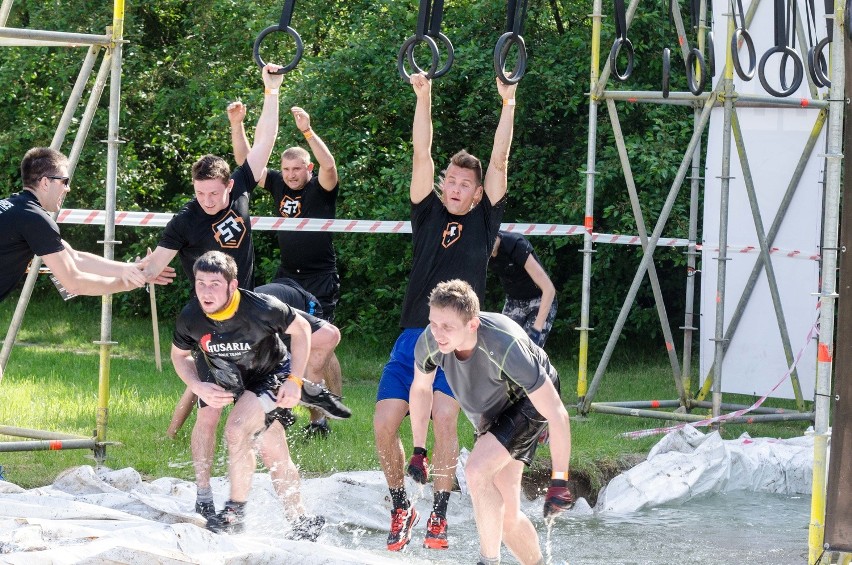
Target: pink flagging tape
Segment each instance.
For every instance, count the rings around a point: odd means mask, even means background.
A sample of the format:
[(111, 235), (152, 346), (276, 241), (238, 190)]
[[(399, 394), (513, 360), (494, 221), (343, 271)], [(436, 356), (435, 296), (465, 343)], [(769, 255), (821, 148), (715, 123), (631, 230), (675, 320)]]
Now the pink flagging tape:
[[(411, 226), (409, 221), (399, 221), (291, 218), (265, 217), (252, 217), (251, 222), (253, 229), (261, 231), (318, 231), (360, 233), (411, 233)], [(586, 227), (582, 225), (503, 223), (500, 230), (535, 236), (558, 236), (587, 235)], [(132, 212), (117, 212), (115, 225), (135, 227), (164, 227), (174, 215), (170, 213)], [(73, 224), (104, 225), (106, 216), (103, 210), (65, 209), (58, 214), (57, 223)], [(641, 245), (641, 238), (637, 235), (628, 235), (597, 233), (590, 233), (592, 242), (628, 245)], [(809, 260), (820, 260), (819, 252), (807, 252), (772, 247), (769, 254)], [(686, 247), (690, 245), (689, 239), (678, 238), (659, 238), (657, 247)], [(743, 253), (758, 253), (760, 249), (752, 245), (727, 247), (729, 251)], [(718, 247), (696, 244), (696, 250), (719, 252)]]
[(797, 354), (792, 364), (773, 387), (765, 394), (749, 407), (715, 417), (695, 422), (687, 422), (672, 426), (632, 431), (619, 434), (620, 437), (634, 439), (667, 433), (681, 429), (688, 425), (695, 427), (701, 427), (741, 416), (761, 406), (771, 393), (787, 380), (800, 361), (811, 340), (819, 333), (820, 302), (818, 301), (816, 319), (808, 333), (804, 344)]

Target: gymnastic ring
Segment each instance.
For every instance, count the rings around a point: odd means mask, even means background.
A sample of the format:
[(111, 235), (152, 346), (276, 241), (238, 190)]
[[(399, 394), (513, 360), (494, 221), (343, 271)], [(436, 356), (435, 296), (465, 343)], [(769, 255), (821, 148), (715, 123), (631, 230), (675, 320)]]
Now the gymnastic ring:
[[(454, 48), (448, 37), (439, 31), (438, 38), (447, 50), (447, 61), (443, 67), (435, 72), (430, 78), (434, 79), (439, 78), (447, 73), (450, 69), (454, 61)], [(413, 43), (407, 50), (406, 55), (410, 66), (414, 72), (421, 72), (421, 70), (414, 60), (413, 53), (414, 45)]]
[[(749, 81), (753, 79), (756, 67), (756, 54), (753, 41), (746, 29), (742, 28), (737, 28), (734, 33), (731, 40), (731, 53), (734, 66), (738, 76), (744, 81)], [(746, 45), (749, 57), (749, 67), (748, 71), (744, 71), (739, 60), (738, 45), (740, 37)]]
[[(697, 96), (703, 93), (705, 87), (707, 75), (706, 64), (703, 56), (699, 49), (693, 47), (687, 56), (685, 63), (686, 76), (688, 88), (693, 95)], [(697, 82), (693, 69), (697, 60), (701, 80)]]
[[(517, 84), (521, 79), (525, 73), (527, 62), (527, 53), (525, 43), (523, 37), (512, 32), (505, 32), (498, 40), (495, 46), (494, 53), (494, 69), (497, 76), (500, 81), (507, 85)], [(507, 74), (505, 69), (506, 58), (510, 49), (513, 44), (518, 45), (518, 56), (514, 68), (511, 73)]]
[[(796, 51), (787, 46), (774, 46), (767, 51), (760, 60), (758, 71), (758, 76), (761, 84), (768, 93), (776, 97), (787, 97), (794, 93), (800, 86), (804, 75), (803, 63)], [(764, 71), (765, 66), (769, 58), (776, 53), (783, 53), (794, 60), (794, 75), (792, 84), (786, 89), (781, 91), (777, 91), (770, 86), (766, 78)]]
[[(398, 70), (400, 75), (403, 80), (410, 83), (410, 75), (406, 72), (404, 63), (409, 49), (413, 49), (414, 45), (422, 40), (429, 46), (432, 56), (432, 61), (429, 70), (426, 74), (427, 78), (431, 79), (434, 75), (439, 63), (439, 54), (437, 46), (434, 40), (430, 36), (426, 35), (418, 38), (417, 35), (411, 35), (403, 44), (398, 55)], [(420, 68), (415, 66), (416, 72), (421, 72)]]
[(712, 79), (716, 74), (715, 59), (715, 55), (714, 36), (712, 30), (707, 32), (705, 48), (707, 53), (706, 62), (708, 63), (709, 71), (709, 75)]
[(670, 49), (666, 47), (663, 49), (662, 66), (662, 94), (663, 98), (668, 98), (670, 91)]
[(261, 57), (259, 51), (260, 45), (264, 38), (269, 34), (278, 31), (284, 32), (289, 35), (294, 39), (296, 46), (296, 53), (291, 62), (272, 74), (280, 75), (288, 72), (294, 69), (300, 61), (303, 55), (304, 47), (303, 43), (298, 33), (292, 27), (280, 28), (277, 24), (266, 28), (256, 37), (253, 47), (253, 52), (254, 58), (258, 65), (262, 68), (266, 66), (266, 64)]
[[(609, 59), (610, 65), (610, 69), (615, 79), (620, 82), (626, 81), (632, 73), (634, 68), (634, 49), (631, 41), (626, 37), (618, 37), (613, 44), (610, 53)], [(627, 57), (627, 67), (624, 73), (619, 73), (617, 66), (617, 58), (623, 46)]]
[(816, 85), (820, 87), (831, 87), (831, 82), (827, 74), (827, 63), (823, 52), (826, 46), (830, 44), (829, 38), (826, 37), (821, 40), (813, 47), (808, 52), (808, 67), (810, 75)]

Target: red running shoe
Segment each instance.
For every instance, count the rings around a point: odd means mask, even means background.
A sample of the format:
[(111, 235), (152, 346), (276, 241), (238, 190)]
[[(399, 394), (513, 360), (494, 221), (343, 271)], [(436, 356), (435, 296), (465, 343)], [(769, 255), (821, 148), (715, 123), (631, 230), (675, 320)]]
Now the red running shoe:
[(411, 539), (413, 527), (418, 523), (419, 516), (414, 507), (406, 509), (399, 508), (391, 511), (391, 523), (390, 532), (387, 539), (387, 547), (389, 551), (399, 551), (405, 547)]
[(423, 546), (432, 549), (448, 549), (447, 530), (447, 522), (445, 518), (437, 516), (433, 511), (427, 523), (427, 531)]

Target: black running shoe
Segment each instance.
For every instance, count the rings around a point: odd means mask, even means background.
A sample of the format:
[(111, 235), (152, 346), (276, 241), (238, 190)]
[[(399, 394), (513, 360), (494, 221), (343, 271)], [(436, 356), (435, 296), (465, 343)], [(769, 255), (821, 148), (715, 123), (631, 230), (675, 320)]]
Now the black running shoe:
[(304, 379), (301, 394), (301, 404), (310, 408), (315, 408), (323, 412), (326, 417), (334, 419), (345, 419), (351, 417), (351, 410), (342, 403), (339, 397), (330, 392), (327, 388), (322, 385), (305, 380)]
[(225, 508), (207, 520), (206, 528), (212, 532), (233, 534), (240, 533), (244, 530), (244, 508), (237, 508), (226, 503)]
[(320, 534), (325, 524), (325, 518), (321, 516), (313, 516), (301, 515), (293, 522), (292, 529), (291, 539), (298, 540), (302, 540), (314, 542)]
[(213, 502), (206, 502), (196, 501), (195, 506), (195, 512), (201, 515), (208, 520), (216, 515), (215, 507)]
[(306, 439), (320, 438), (324, 439), (328, 437), (331, 432), (331, 428), (329, 427), (327, 422), (312, 422), (304, 427), (303, 430)]

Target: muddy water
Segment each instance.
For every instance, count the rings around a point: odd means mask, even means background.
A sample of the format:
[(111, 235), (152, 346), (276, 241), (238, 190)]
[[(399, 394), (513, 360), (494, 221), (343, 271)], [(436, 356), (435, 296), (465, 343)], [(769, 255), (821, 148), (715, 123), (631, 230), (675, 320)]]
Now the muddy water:
[[(810, 498), (746, 492), (702, 496), (680, 506), (663, 506), (623, 516), (577, 512), (558, 520), (550, 533), (548, 562), (556, 565), (611, 564), (662, 565), (689, 564), (693, 565), (744, 564), (777, 565), (806, 563)], [(387, 532), (341, 525), (325, 529), (322, 542), (363, 552), (365, 564), (379, 558), (393, 558), (401, 563), (474, 564), (478, 557), (478, 544), (474, 523), (469, 520), (450, 525), (450, 549), (443, 551), (427, 550), (421, 547), (425, 523), (421, 520), (410, 545), (402, 554), (392, 554), (383, 549)], [(540, 518), (534, 521), (544, 548), (548, 543), (547, 527)], [(540, 508), (531, 504), (525, 507), (529, 516), (540, 516)], [(503, 563), (515, 563), (514, 559), (504, 550)]]

